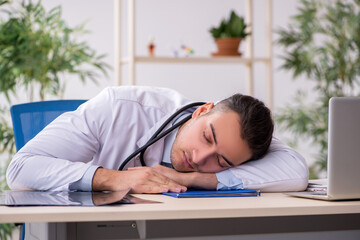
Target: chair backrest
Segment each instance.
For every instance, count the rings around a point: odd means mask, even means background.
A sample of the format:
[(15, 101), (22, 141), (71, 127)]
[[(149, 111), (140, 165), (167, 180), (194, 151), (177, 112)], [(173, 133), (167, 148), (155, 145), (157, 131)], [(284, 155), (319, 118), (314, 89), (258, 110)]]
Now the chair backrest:
[(13, 126), (16, 147), (17, 151), (19, 150), (30, 140), (46, 126), (56, 118), (64, 112), (76, 110), (79, 106), (87, 100), (55, 100), (53, 101), (46, 101), (26, 103), (24, 104), (13, 105), (10, 109)]

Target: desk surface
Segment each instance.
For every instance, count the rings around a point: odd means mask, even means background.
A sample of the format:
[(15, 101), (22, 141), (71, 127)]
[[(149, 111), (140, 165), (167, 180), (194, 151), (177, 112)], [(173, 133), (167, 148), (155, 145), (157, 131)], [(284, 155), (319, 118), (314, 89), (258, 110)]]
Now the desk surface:
[(0, 206), (0, 223), (13, 222), (70, 222), (93, 221), (109, 221), (154, 220), (183, 219), (231, 218), (254, 217), (308, 215), (342, 214), (360, 213), (360, 200), (354, 201), (341, 201), (331, 202), (318, 200), (304, 199), (287, 196), (281, 193), (263, 193), (261, 197), (210, 198), (179, 199), (157, 194), (139, 194), (134, 196), (150, 200), (159, 201), (163, 203), (149, 204), (130, 204), (95, 207), (10, 207)]

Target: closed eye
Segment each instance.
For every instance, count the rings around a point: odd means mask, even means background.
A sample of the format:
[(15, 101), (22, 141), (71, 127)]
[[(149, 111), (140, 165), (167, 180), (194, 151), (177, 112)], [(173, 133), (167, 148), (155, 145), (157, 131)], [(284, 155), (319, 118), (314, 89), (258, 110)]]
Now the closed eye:
[(220, 158), (218, 154), (217, 157), (218, 165), (222, 168), (226, 168), (226, 166), (223, 166), (220, 160)]
[[(210, 127), (213, 138), (214, 143), (217, 145), (218, 145), (217, 141), (216, 132), (214, 127), (211, 123), (210, 126)], [(227, 165), (231, 167), (234, 167), (234, 164), (227, 159), (224, 155), (218, 155), (218, 157), (220, 158), (219, 156), (221, 156), (221, 158), (226, 162), (226, 166)]]
[(203, 138), (207, 141), (205, 142), (212, 143), (211, 139), (209, 139), (206, 135), (204, 130), (203, 133)]
[(221, 163), (221, 160), (220, 155), (217, 155), (217, 158), (219, 166), (223, 168), (230, 168), (231, 167), (225, 160), (224, 163)]

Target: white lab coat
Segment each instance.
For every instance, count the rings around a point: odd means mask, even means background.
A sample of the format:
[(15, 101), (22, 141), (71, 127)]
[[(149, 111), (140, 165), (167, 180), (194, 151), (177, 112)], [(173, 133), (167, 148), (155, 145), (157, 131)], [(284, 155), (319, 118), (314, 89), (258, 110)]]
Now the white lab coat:
[[(7, 170), (7, 182), (11, 189), (64, 190), (69, 190), (69, 185), (79, 180), (91, 165), (101, 166), (110, 169), (118, 169), (122, 161), (147, 141), (164, 121), (174, 112), (190, 101), (171, 89), (147, 87), (124, 86), (106, 88), (97, 96), (83, 104), (75, 111), (66, 113), (57, 118), (35, 137), (24, 146), (14, 157)], [(274, 139), (269, 151), (264, 159), (247, 163), (227, 171), (231, 171), (234, 175), (242, 180), (245, 188), (254, 188), (266, 191), (292, 191), (301, 190), (306, 187), (308, 178), (308, 169), (302, 156), (279, 141)], [(163, 154), (164, 142), (163, 138), (148, 148), (145, 154), (146, 166), (153, 166), (160, 163)], [(132, 166), (141, 166), (140, 161), (136, 159), (127, 164), (125, 168)]]

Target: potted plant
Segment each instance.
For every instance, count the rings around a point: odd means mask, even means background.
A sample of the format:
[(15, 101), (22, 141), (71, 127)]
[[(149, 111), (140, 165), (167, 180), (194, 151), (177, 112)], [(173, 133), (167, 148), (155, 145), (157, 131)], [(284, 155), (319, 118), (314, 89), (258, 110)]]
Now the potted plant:
[[(71, 29), (61, 18), (61, 7), (59, 6), (54, 8), (48, 12), (44, 8), (39, 0), (36, 4), (31, 1), (22, 1), (19, 6), (15, 0), (14, 5), (9, 5), (10, 11), (5, 11), (8, 17), (0, 20), (0, 92), (4, 93), (7, 97), (9, 92), (15, 92), (17, 86), (22, 86), (27, 89), (39, 91), (40, 99), (44, 100), (47, 95), (61, 95), (65, 82), (60, 80), (65, 74), (69, 75), (73, 74), (79, 76), (82, 81), (90, 79), (94, 81), (99, 76), (99, 72), (105, 73), (108, 66), (103, 60), (104, 55), (97, 55), (95, 51), (88, 46), (86, 42), (80, 41), (77, 37), (86, 32), (81, 25)], [(4, 4), (9, 2), (4, 1)]]
[(231, 11), (230, 18), (228, 19), (223, 19), (218, 27), (214, 27), (209, 30), (215, 40), (216, 44), (217, 44), (218, 52), (212, 54), (212, 56), (241, 56), (241, 53), (237, 52), (242, 39), (246, 38), (250, 33), (246, 31), (246, 25), (243, 17), (238, 16), (234, 11)]
[[(96, 82), (103, 75), (107, 76), (108, 64), (103, 61), (104, 55), (99, 55), (84, 41), (80, 41), (77, 37), (86, 33), (83, 25), (72, 28), (68, 26), (61, 16), (62, 11), (60, 6), (54, 8), (47, 12), (39, 0), (35, 1), (28, 0), (18, 1), (0, 0), (0, 4), (3, 15), (0, 15), (0, 93), (6, 97), (9, 103), (0, 102), (0, 190), (8, 189), (5, 178), (5, 170), (15, 150), (14, 137), (10, 121), (8, 105), (11, 105), (11, 99), (20, 90), (27, 90), (29, 101), (33, 101), (33, 95), (37, 92), (40, 100), (44, 100), (49, 96), (61, 98), (66, 82), (66, 77), (70, 75), (77, 75), (83, 83), (91, 80)], [(10, 239), (15, 224), (0, 224), (0, 239)]]
[[(314, 86), (313, 91), (308, 94), (301, 90), (288, 105), (278, 110), (275, 118), (279, 127), (291, 132), (295, 135), (293, 139), (294, 143), (310, 140), (319, 153), (314, 156), (315, 160), (310, 169), (310, 178), (317, 178), (323, 176), (326, 172), (327, 167), (328, 119), (328, 107), (329, 99), (334, 96), (360, 96), (359, 86), (360, 82), (360, 36), (359, 32), (360, 14), (360, 2), (355, 0), (341, 1), (302, 0), (298, 9), (298, 13), (292, 17), (287, 28), (281, 28), (276, 32), (279, 34), (278, 45), (284, 48), (282, 58), (284, 62), (281, 67), (292, 72), (294, 78), (304, 76), (312, 82)], [(312, 96), (312, 101), (309, 105), (308, 95)]]

